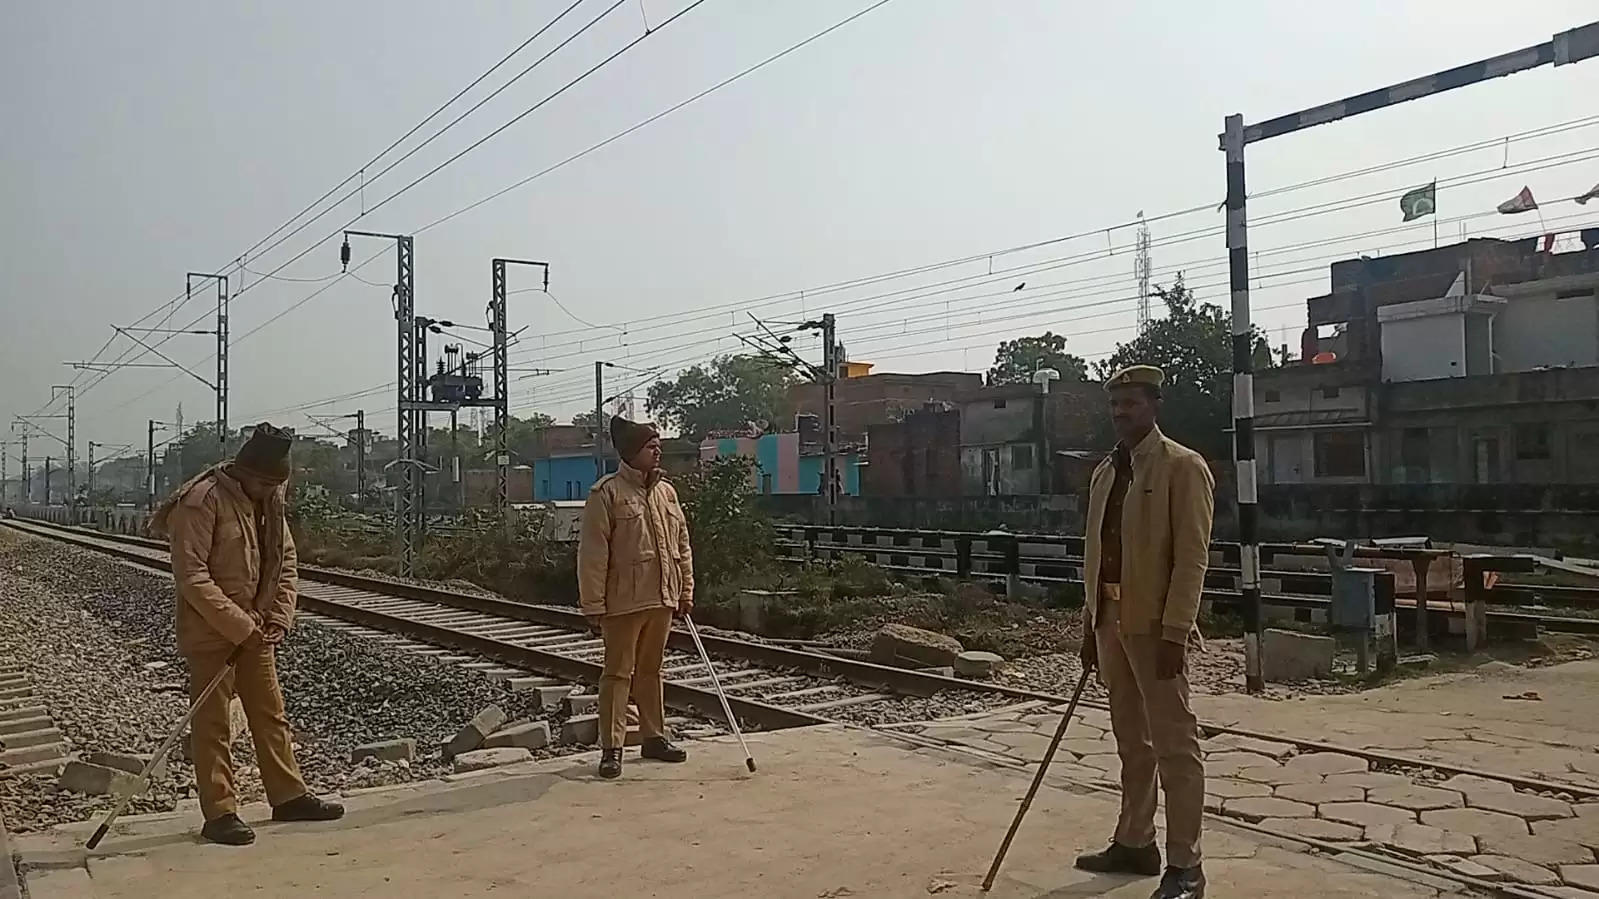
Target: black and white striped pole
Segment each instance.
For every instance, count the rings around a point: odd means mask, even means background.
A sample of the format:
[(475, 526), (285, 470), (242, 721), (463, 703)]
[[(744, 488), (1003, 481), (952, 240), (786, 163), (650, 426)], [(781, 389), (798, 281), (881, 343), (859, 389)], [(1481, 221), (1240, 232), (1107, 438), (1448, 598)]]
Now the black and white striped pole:
[(1549, 41), (1246, 126), (1241, 114), (1227, 115), (1219, 141), (1226, 159), (1226, 245), (1228, 249), (1232, 315), (1233, 405), (1241, 579), (1245, 618), (1246, 686), (1251, 693), (1263, 689), (1262, 664), (1263, 615), (1261, 610), (1256, 466), (1253, 425), (1253, 330), (1249, 307), (1245, 170), (1245, 149), (1249, 144), (1546, 65), (1567, 65), (1599, 56), (1599, 21), (1553, 35)]
[(1260, 588), (1257, 483), (1255, 461), (1253, 375), (1253, 326), (1250, 311), (1243, 115), (1235, 114), (1225, 118), (1223, 137), (1227, 183), (1225, 239), (1228, 252), (1232, 326), (1233, 404), (1234, 448), (1240, 552), (1241, 590), (1244, 610), (1245, 670), (1247, 692), (1258, 693), (1264, 689), (1262, 653), (1263, 618)]

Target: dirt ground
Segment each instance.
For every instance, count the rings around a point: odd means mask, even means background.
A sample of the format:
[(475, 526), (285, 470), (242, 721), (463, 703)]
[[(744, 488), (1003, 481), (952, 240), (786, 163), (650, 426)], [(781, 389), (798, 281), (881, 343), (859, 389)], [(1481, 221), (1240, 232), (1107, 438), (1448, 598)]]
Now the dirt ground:
[[(1027, 784), (1027, 771), (988, 767), (956, 754), (908, 748), (881, 735), (824, 727), (762, 736), (754, 747), (761, 769), (746, 775), (735, 743), (694, 743), (692, 760), (682, 767), (632, 763), (617, 783), (594, 780), (590, 765), (561, 760), (465, 781), (440, 791), (413, 788), (354, 797), (351, 816), (336, 825), (262, 826), (257, 845), (241, 850), (195, 844), (188, 820), (144, 822), (107, 842), (112, 855), (76, 864), (71, 848), (82, 833), (56, 833), (52, 842), (30, 837), (23, 856), (63, 866), (28, 873), (32, 899), (208, 898), (241, 889), (261, 897), (492, 896), (805, 897), (972, 897)], [(1102, 844), (1114, 817), (1115, 796), (1063, 783), (1043, 789), (991, 895), (997, 897), (1148, 896), (1153, 880), (1082, 874), (1069, 866), (1075, 852)], [(1438, 897), (1437, 883), (1426, 885), (1312, 854), (1218, 823), (1206, 835), (1211, 895), (1271, 897)]]

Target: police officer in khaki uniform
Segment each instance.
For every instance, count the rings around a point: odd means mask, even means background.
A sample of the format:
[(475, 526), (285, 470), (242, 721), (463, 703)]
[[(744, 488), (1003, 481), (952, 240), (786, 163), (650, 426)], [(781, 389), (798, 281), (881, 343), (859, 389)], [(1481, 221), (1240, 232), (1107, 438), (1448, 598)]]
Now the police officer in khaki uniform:
[(1158, 784), (1165, 790), (1167, 867), (1151, 899), (1202, 899), (1205, 892), (1200, 843), (1204, 798), (1204, 773), (1197, 722), (1190, 706), (1186, 661), (1189, 648), (1202, 646), (1196, 623), (1207, 565), (1213, 513), (1214, 480), (1202, 456), (1163, 435), (1156, 424), (1165, 374), (1154, 366), (1134, 364), (1105, 381), (1117, 442), (1114, 452), (1095, 469), (1091, 480), (1084, 570), (1087, 596), (1082, 660), (1086, 668), (1096, 667), (1109, 694), (1111, 719), (1121, 762), (1122, 805), (1110, 847), (1076, 859), (1078, 869), (1152, 876), (1162, 871), (1154, 824)]

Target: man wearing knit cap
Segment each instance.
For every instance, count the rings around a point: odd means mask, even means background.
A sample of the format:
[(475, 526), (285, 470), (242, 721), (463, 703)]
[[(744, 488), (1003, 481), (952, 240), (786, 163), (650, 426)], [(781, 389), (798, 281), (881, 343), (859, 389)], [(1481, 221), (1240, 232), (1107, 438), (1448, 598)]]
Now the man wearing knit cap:
[(661, 476), (661, 442), (655, 427), (614, 417), (609, 425), (612, 441), (620, 460), (619, 470), (600, 479), (590, 491), (582, 520), (578, 565), (581, 611), (602, 634), (605, 653), (599, 695), (600, 777), (615, 778), (621, 774), (629, 694), (637, 703), (642, 758), (671, 762), (685, 762), (687, 753), (667, 740), (661, 668), (673, 615), (686, 616), (692, 611), (694, 580), (688, 525), (674, 487)]
[(1097, 668), (1109, 695), (1111, 720), (1121, 762), (1121, 810), (1112, 841), (1106, 850), (1078, 857), (1076, 867), (1095, 872), (1153, 875), (1161, 873), (1161, 855), (1155, 843), (1156, 783), (1165, 790), (1167, 867), (1151, 899), (1203, 899), (1206, 883), (1201, 866), (1200, 841), (1204, 801), (1204, 773), (1197, 723), (1190, 706), (1186, 664), (1188, 646), (1200, 644), (1197, 619), (1208, 560), (1215, 483), (1202, 456), (1163, 435), (1156, 424), (1165, 374), (1157, 367), (1135, 364), (1112, 375), (1105, 383), (1117, 442), (1112, 454), (1097, 467), (1091, 478), (1084, 567), (1086, 590), (1082, 660), (1085, 668)]
[(262, 422), (231, 461), (214, 467), (185, 483), (165, 501), (152, 520), (151, 532), (168, 535), (178, 596), (176, 615), (177, 646), (190, 667), (190, 695), (196, 698), (224, 667), (235, 647), (243, 646), (233, 671), (199, 709), (191, 724), (191, 746), (206, 840), (229, 845), (245, 845), (254, 841), (254, 832), (238, 816), (230, 748), (233, 738), (228, 704), (238, 695), (249, 725), (263, 784), (276, 821), (332, 820), (343, 816), (343, 807), (310, 795), (299, 772), (275, 667), (275, 650), (292, 626), (297, 599), (297, 556), (285, 519), (285, 486), (290, 474), (291, 433)]

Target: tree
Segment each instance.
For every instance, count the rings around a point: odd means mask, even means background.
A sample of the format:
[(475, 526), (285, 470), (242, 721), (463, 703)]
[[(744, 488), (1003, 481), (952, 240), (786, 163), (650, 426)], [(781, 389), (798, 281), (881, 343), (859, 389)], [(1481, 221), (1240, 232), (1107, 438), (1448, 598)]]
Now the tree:
[(675, 427), (686, 439), (699, 440), (712, 430), (741, 428), (751, 421), (777, 422), (791, 410), (788, 391), (798, 378), (792, 371), (760, 356), (730, 355), (717, 358), (709, 366), (697, 365), (680, 372), (677, 378), (657, 382), (648, 389), (647, 405), (664, 426)]
[(1066, 352), (1066, 337), (1047, 331), (1043, 335), (1026, 337), (1003, 341), (997, 348), (994, 365), (988, 372), (988, 384), (992, 386), (1001, 384), (1030, 383), (1034, 372), (1044, 368), (1056, 369), (1064, 381), (1083, 381), (1087, 379), (1087, 363), (1080, 357)]
[(544, 413), (535, 412), (522, 419), (518, 419), (514, 417), (510, 419), (513, 425), (519, 422), (535, 430), (549, 427), (556, 424), (556, 420), (554, 417)]
[(571, 425), (593, 430), (595, 421), (595, 413), (591, 410), (578, 413), (573, 416), (571, 420)]
[[(1165, 373), (1164, 401), (1159, 425), (1167, 435), (1212, 459), (1229, 457), (1232, 449), (1228, 430), (1232, 423), (1231, 315), (1212, 303), (1199, 304), (1179, 273), (1171, 288), (1152, 288), (1167, 307), (1167, 317), (1152, 320), (1147, 329), (1130, 341), (1120, 344), (1112, 355), (1095, 366), (1099, 378), (1105, 378), (1127, 365), (1146, 364), (1159, 366)], [(1263, 335), (1256, 329), (1253, 355), (1257, 367), (1271, 367), (1270, 349)]]

